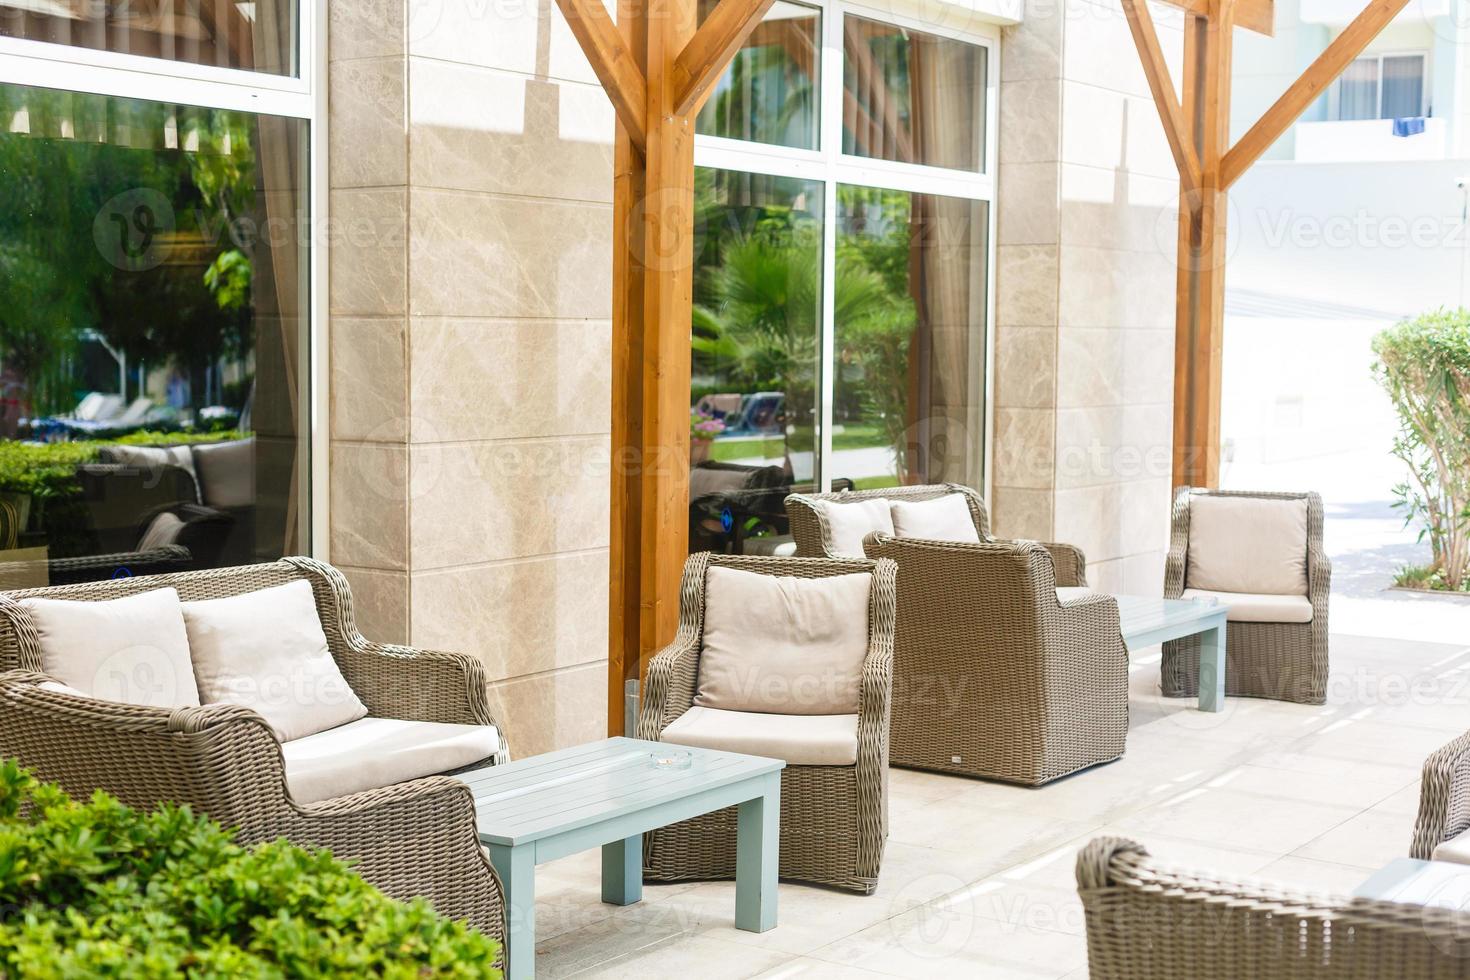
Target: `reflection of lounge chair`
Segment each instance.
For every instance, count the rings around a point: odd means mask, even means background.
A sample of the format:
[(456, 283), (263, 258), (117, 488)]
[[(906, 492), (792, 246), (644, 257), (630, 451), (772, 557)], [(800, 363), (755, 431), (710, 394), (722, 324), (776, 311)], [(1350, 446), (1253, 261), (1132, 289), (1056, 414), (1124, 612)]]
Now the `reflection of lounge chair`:
[(725, 420), (732, 415), (738, 415), (745, 396), (738, 393), (723, 393), (719, 394), (707, 394), (701, 397), (695, 405), (693, 411), (698, 414), (710, 418)]
[(744, 396), (738, 418), (730, 422), (726, 434), (739, 435), (780, 435), (784, 429), (784, 394), (780, 392), (759, 392)]
[[(810, 483), (793, 484), (791, 475), (781, 463), (763, 466), (706, 460), (691, 471), (690, 490), (690, 552), (705, 550), (733, 554), (794, 554), (795, 547), (789, 535), (789, 524), (784, 505), (785, 498), (793, 492), (810, 493), (814, 489)], [(833, 491), (849, 490), (853, 486), (848, 479), (833, 480)]]
[(96, 421), (115, 416), (121, 412), (123, 407), (123, 400), (121, 395), (98, 392), (91, 392), (82, 398), (72, 413), (72, 418), (84, 421)]
[(60, 419), (55, 421), (61, 428), (77, 436), (95, 436), (105, 434), (120, 434), (135, 430), (143, 425), (154, 405), (150, 398), (140, 397), (131, 402), (127, 408), (116, 414), (94, 419)]

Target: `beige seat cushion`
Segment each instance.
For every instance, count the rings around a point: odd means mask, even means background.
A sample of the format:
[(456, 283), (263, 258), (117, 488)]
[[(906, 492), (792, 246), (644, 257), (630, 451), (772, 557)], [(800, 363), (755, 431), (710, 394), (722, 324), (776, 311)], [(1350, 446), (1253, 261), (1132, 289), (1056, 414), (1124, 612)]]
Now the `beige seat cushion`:
[(663, 730), (659, 740), (670, 743), (782, 759), (790, 765), (854, 765), (857, 757), (858, 714), (818, 715), (770, 714), (721, 710), (694, 706)]
[(212, 507), (231, 508), (250, 506), (255, 503), (255, 464), (254, 439), (248, 438), (192, 447), (195, 470), (203, 503)]
[(291, 796), (299, 803), (311, 803), (463, 768), (493, 757), (500, 746), (496, 727), (371, 718), (365, 718), (282, 744), (286, 777)]
[(1303, 595), (1277, 595), (1212, 591), (1186, 588), (1181, 595), (1182, 599), (1212, 598), (1227, 607), (1227, 621), (1269, 623), (1307, 623), (1313, 620), (1313, 609), (1310, 601)]
[(980, 538), (966, 497), (958, 492), (922, 501), (892, 500), (890, 510), (895, 537), (958, 542), (980, 543)]
[(868, 622), (871, 575), (864, 573), (808, 579), (766, 575), (712, 565), (707, 571), (703, 638), (695, 705), (726, 710), (815, 715), (854, 713), (858, 708), (859, 683), (868, 646)]
[(691, 470), (690, 477), (689, 498), (693, 500), (709, 494), (742, 490), (748, 485), (753, 472), (745, 470), (698, 466)]
[(170, 587), (112, 600), (88, 601), (28, 598), (19, 601), (28, 611), (39, 635), (41, 667), (44, 673), (85, 695), (104, 700), (157, 707), (197, 706), (201, 703), (178, 593)]
[(1271, 595), (1305, 595), (1307, 591), (1307, 501), (1303, 499), (1277, 499), (1199, 494), (1190, 497), (1189, 533), (1187, 550), (1186, 587), (1204, 590)]
[(1470, 829), (1435, 847), (1431, 856), (1432, 860), (1449, 862), (1459, 864), (1470, 864)]
[(309, 582), (300, 581), (225, 598), (182, 603), (182, 611), (202, 703), (234, 703), (253, 709), (265, 718), (283, 743), (364, 718), (368, 710), (351, 689), (329, 651)]
[(833, 556), (861, 558), (865, 557), (863, 539), (870, 533), (875, 532), (892, 535), (894, 531), (889, 501), (883, 497), (847, 502), (824, 500), (815, 501), (814, 506), (825, 522), (828, 530), (828, 547)]
[(1088, 587), (1058, 587), (1056, 591), (1058, 602), (1063, 603), (1088, 596), (1094, 594), (1094, 590)]

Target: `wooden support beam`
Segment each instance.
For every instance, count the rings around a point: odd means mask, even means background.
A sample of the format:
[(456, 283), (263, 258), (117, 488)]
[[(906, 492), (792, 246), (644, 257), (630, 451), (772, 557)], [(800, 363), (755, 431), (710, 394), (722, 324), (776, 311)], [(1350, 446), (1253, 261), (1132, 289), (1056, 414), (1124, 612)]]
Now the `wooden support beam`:
[(1351, 63), (1406, 5), (1407, 0), (1372, 0), (1265, 113), (1226, 155), (1223, 162), (1222, 185), (1228, 187), (1276, 141)]
[[(1238, 0), (1234, 22), (1236, 26), (1267, 36), (1274, 36), (1274, 0)], [(1213, 5), (1212, 0), (1161, 0), (1166, 4), (1183, 10), (1188, 14), (1207, 19), (1211, 18)]]
[(1202, 183), (1196, 193), (1181, 190), (1176, 328), (1174, 418), (1174, 485), (1218, 487), (1220, 455), (1220, 402), (1222, 375), (1224, 290), (1227, 201), (1220, 179), (1220, 162), (1228, 142), (1232, 39), (1232, 0), (1213, 0), (1211, 16), (1186, 15), (1185, 27), (1184, 111), (1200, 162)]
[(647, 21), (648, 141), (644, 157), (646, 171), (641, 262), (644, 268), (642, 363), (640, 369), (643, 417), (640, 501), (640, 662), (645, 672), (648, 661), (676, 636), (683, 565), (688, 557), (688, 512), (692, 302), (694, 215), (694, 117), (676, 111), (686, 91), (675, 63), (696, 33), (695, 0), (667, 0), (652, 11)]
[(647, 85), (644, 73), (600, 0), (556, 0), (568, 24), (615, 109), (618, 119), (626, 129), (635, 146), (642, 152), (646, 138), (646, 123)]
[(1198, 156), (1182, 112), (1154, 25), (1145, 0), (1122, 0), (1129, 25), (1162, 125), (1179, 173), (1182, 189), (1189, 194), (1199, 190), (1201, 177)]
[(676, 94), (672, 104), (673, 114), (681, 116), (694, 116), (734, 56), (759, 24), (774, 0), (720, 0), (717, 5), (678, 55), (673, 65), (673, 78)]
[[(643, 203), (646, 193), (646, 173), (642, 148), (619, 118), (615, 132), (613, 204), (613, 285), (611, 361), (611, 481), (610, 494), (608, 735), (635, 734), (625, 730), (625, 683), (641, 677), (641, 506), (643, 430), (642, 372), (644, 331)], [(647, 4), (644, 0), (619, 0), (618, 27), (642, 76), (646, 62)]]

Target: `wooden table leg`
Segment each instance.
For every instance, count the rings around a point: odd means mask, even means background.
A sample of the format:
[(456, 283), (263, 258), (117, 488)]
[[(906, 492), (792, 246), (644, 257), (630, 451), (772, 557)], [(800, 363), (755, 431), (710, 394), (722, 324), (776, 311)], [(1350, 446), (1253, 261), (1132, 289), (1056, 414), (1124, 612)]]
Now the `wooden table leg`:
[(777, 895), (779, 866), (780, 772), (761, 777), (765, 787), (762, 795), (740, 804), (738, 808), (736, 876), (736, 925), (738, 929), (760, 933), (774, 928), (777, 920)]
[(1224, 709), (1225, 694), (1227, 626), (1222, 617), (1217, 626), (1200, 634), (1201, 641), (1198, 678), (1199, 710), (1218, 713)]
[(642, 894), (642, 834), (602, 845), (602, 902), (622, 906), (633, 904), (641, 900)]
[(535, 871), (534, 846), (510, 847), (490, 843), (488, 847), (491, 860), (503, 887), (508, 919), (507, 946), (504, 955), (506, 980), (524, 980), (535, 976), (535, 898), (534, 879)]

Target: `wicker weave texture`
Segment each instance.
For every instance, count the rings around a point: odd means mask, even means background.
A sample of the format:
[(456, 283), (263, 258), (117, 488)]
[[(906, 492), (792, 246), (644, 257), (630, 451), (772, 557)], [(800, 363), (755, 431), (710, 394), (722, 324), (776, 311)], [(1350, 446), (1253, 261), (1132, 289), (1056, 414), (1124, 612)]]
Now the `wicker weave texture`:
[(1080, 851), (1077, 864), (1078, 889), (1084, 909), (1091, 980), (1465, 980), (1470, 977), (1470, 914), (1448, 909), (1318, 895), (1184, 871), (1155, 862), (1141, 845), (1125, 839), (1099, 838)]
[(43, 689), (35, 624), (17, 598), (39, 595), (88, 601), (105, 600), (168, 586), (188, 600), (237, 595), (300, 579), (311, 582), (331, 652), (350, 684), (375, 717), (471, 724), (494, 724), (485, 698), (483, 666), (468, 657), (369, 643), (357, 632), (347, 582), (336, 569), (310, 559), (292, 558), (269, 564), (110, 581), (0, 594), (0, 725), (0, 757), (14, 757), (77, 796), (101, 787), (133, 807), (148, 808), (166, 800), (187, 805), (236, 830), (245, 845), (282, 837), (303, 845), (330, 848), (338, 857), (353, 861), (364, 878), (396, 898), (426, 897), (442, 914), (466, 921), (495, 938), (505, 938), (504, 905), (500, 884), (478, 844), (472, 795), (463, 783), (441, 775), (304, 806), (289, 798), (280, 746), (262, 717), (245, 708), (224, 704), (168, 709), (99, 701)]
[(891, 758), (895, 764), (1035, 786), (1123, 755), (1129, 722), (1128, 665), (1115, 598), (1096, 594), (1059, 604), (1051, 556), (1036, 542), (949, 543), (876, 536), (868, 538), (870, 556), (893, 559), (898, 567), (898, 609)]
[[(1311, 623), (1291, 624), (1230, 622), (1227, 627), (1226, 694), (1313, 704), (1324, 704), (1329, 670), (1328, 611), (1332, 568), (1322, 548), (1323, 508), (1319, 494), (1204, 490), (1187, 487), (1176, 489), (1172, 513), (1171, 542), (1165, 569), (1165, 598), (1179, 598), (1186, 586), (1190, 499), (1197, 494), (1307, 501), (1307, 561), (1308, 597), (1314, 609)], [(1197, 697), (1200, 638), (1196, 636), (1164, 643), (1161, 670), (1161, 689), (1165, 697)]]
[(1428, 861), (1436, 847), (1470, 829), (1470, 732), (1455, 739), (1429, 756), (1423, 767), (1419, 810), (1411, 846), (1410, 856)]
[[(859, 694), (858, 755), (855, 766), (788, 766), (782, 771), (780, 876), (870, 894), (877, 886), (887, 831), (887, 765), (896, 589), (894, 565), (884, 561), (753, 557), (702, 553), (691, 556), (685, 565), (680, 598), (680, 625), (675, 641), (651, 661), (646, 679), (637, 736), (652, 740), (692, 706), (696, 692), (704, 613), (706, 571), (713, 565), (772, 575), (816, 578), (865, 572), (873, 575), (869, 614), (869, 643)], [(645, 834), (644, 873), (649, 880), (726, 879), (734, 877), (736, 848), (735, 808), (729, 808)]]

